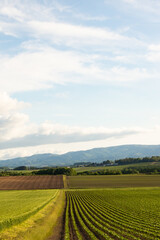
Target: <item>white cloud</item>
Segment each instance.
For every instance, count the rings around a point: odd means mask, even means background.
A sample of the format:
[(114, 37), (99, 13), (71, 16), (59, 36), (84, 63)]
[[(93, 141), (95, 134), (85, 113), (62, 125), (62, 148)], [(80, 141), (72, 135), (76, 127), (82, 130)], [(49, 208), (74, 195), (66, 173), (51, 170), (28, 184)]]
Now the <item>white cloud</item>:
[[(12, 135), (9, 136), (13, 138), (9, 140), (0, 139), (1, 143), (0, 145), (0, 149), (7, 149), (12, 148), (23, 147), (43, 145), (52, 144), (65, 143), (69, 143), (82, 142), (99, 140), (106, 139), (121, 138), (128, 135), (137, 134), (143, 131), (142, 129), (122, 129), (118, 129), (96, 128), (87, 128), (64, 126), (64, 125), (49, 123), (44, 123), (38, 126), (33, 127), (30, 131), (25, 131), (26, 129), (25, 122), (24, 125), (20, 125), (21, 131), (19, 132), (19, 126), (17, 126), (12, 120), (12, 124), (10, 128), (10, 132)], [(24, 137), (22, 134), (22, 130), (23, 128), (23, 133), (27, 133)], [(8, 124), (10, 123), (6, 122), (6, 126), (10, 125)], [(4, 132), (5, 132), (6, 128), (3, 128)], [(16, 134), (13, 136), (13, 132)], [(19, 137), (18, 138), (18, 133), (19, 133)], [(28, 128), (29, 130), (29, 125)]]
[[(29, 37), (31, 40), (27, 43), (22, 44), (21, 53), (13, 56), (0, 56), (0, 86), (2, 90), (10, 92), (35, 90), (51, 87), (53, 83), (59, 84), (63, 84), (67, 82), (82, 83), (99, 84), (109, 82), (127, 82), (141, 80), (145, 78), (149, 78), (150, 74), (147, 70), (139, 68), (133, 68), (122, 67), (122, 64), (137, 62), (132, 55), (134, 55), (136, 49), (145, 50), (146, 44), (135, 38), (128, 37), (122, 34), (117, 31), (113, 31), (107, 28), (91, 27), (63, 22), (56, 18), (54, 14), (54, 7), (60, 11), (69, 11), (68, 7), (64, 7), (55, 2), (52, 4), (47, 3), (42, 5), (37, 2), (28, 5), (27, 0), (23, 3), (18, 0), (10, 3), (3, 1), (1, 10), (1, 14), (8, 16), (9, 20), (2, 19), (0, 23), (0, 30), (6, 34), (12, 35), (17, 37), (21, 36)], [(105, 65), (105, 59), (108, 55), (111, 61), (119, 62), (120, 65), (112, 67)], [(71, 48), (71, 51), (56, 50), (52, 47), (47, 47), (52, 44)], [(128, 57), (124, 53), (130, 49), (131, 55), (130, 57), (131, 61), (128, 61)], [(94, 59), (94, 52), (99, 52), (100, 59)], [(86, 53), (80, 54), (79, 52), (84, 49), (91, 52), (87, 55)], [(16, 21), (9, 21), (11, 17)], [(104, 62), (102, 67), (100, 61)]]
[(98, 44), (102, 44), (101, 48), (104, 48), (104, 46), (109, 49), (108, 45), (114, 46), (121, 46), (125, 48), (127, 47), (131, 48), (131, 44), (135, 46), (142, 46), (143, 44), (142, 42), (136, 39), (127, 37), (119, 33), (106, 28), (94, 27), (89, 27), (81, 25), (76, 25), (58, 21), (59, 20), (41, 21), (34, 18), (30, 20), (26, 20), (23, 22), (8, 22), (0, 21), (1, 32), (3, 32), (7, 35), (17, 36), (23, 36), (21, 35), (35, 39), (39, 39), (47, 41), (59, 45), (65, 45), (74, 48), (81, 46), (88, 46), (92, 47)]
[(29, 28), (33, 30), (33, 31), (36, 35), (38, 34), (52, 38), (54, 39), (56, 36), (57, 40), (55, 41), (64, 41), (64, 39), (61, 40), (62, 37), (67, 38), (73, 43), (74, 39), (78, 41), (87, 41), (91, 40), (94, 42), (96, 42), (100, 40), (104, 41), (109, 40), (114, 40), (119, 41), (126, 40), (126, 38), (114, 32), (104, 29), (92, 27), (88, 27), (77, 25), (70, 24), (57, 22), (51, 22), (30, 21), (28, 24)]
[(80, 72), (81, 68), (84, 69), (80, 61), (81, 59), (80, 57), (75, 55), (70, 52), (57, 51), (52, 49), (45, 49), (44, 51), (28, 52), (22, 53), (17, 55), (13, 57), (8, 57), (10, 56), (0, 58), (0, 89), (9, 92), (22, 91), (43, 89), (51, 86), (51, 83), (57, 83), (61, 84), (67, 81), (64, 76), (66, 73), (66, 79), (68, 79), (68, 74), (74, 72), (72, 73)]
[(29, 104), (27, 103), (25, 103), (21, 101), (21, 102), (16, 99), (12, 98), (5, 92), (0, 92), (0, 115), (7, 115), (12, 112), (15, 112), (19, 110), (24, 108), (25, 107), (29, 106)]
[[(122, 26), (117, 30), (106, 27), (98, 27), (98, 21), (104, 21), (108, 18), (104, 16), (93, 16), (81, 13), (75, 14), (69, 6), (63, 6), (56, 1), (44, 0), (42, 4), (37, 0), (28, 2), (28, 0), (0, 0), (0, 30), (2, 34), (11, 35), (17, 38), (5, 37), (11, 43), (6, 51), (5, 55), (0, 54), (0, 89), (10, 93), (51, 88), (55, 84), (77, 83), (84, 84), (125, 84), (130, 82), (151, 80), (159, 78), (160, 72), (158, 68), (154, 73), (150, 67), (145, 67), (145, 60), (156, 62), (160, 61), (160, 45), (150, 45), (147, 50), (147, 44), (143, 41), (139, 41), (137, 36), (127, 22), (127, 26)], [(66, 126), (51, 122), (46, 122), (39, 124), (32, 123), (28, 115), (24, 114), (23, 109), (28, 105), (10, 97), (5, 93), (0, 93), (0, 153), (1, 159), (15, 156), (26, 155), (45, 152), (63, 152), (117, 144), (137, 143), (137, 136), (139, 136), (139, 143), (146, 143), (150, 141), (158, 141), (154, 130), (150, 132), (144, 129), (132, 128), (127, 128), (109, 129), (105, 127), (93, 128), (85, 128), (78, 126)], [(124, 0), (118, 1), (108, 1), (116, 4), (118, 8), (123, 4), (135, 14), (135, 12), (153, 12), (157, 13), (160, 10), (158, 1), (152, 1)], [(62, 91), (55, 94), (56, 98), (66, 98), (68, 93)], [(77, 18), (84, 20), (83, 24), (77, 24), (70, 19)], [(96, 20), (96, 26), (86, 26), (84, 21), (90, 21), (90, 25)], [(114, 19), (113, 26), (111, 22), (109, 24), (115, 28), (117, 19)], [(72, 16), (67, 18), (66, 12), (70, 12)], [(21, 43), (16, 50), (15, 44)], [(63, 117), (65, 115), (62, 111), (59, 116)]]
[(18, 21), (22, 21), (23, 20), (25, 15), (24, 14), (24, 13), (20, 11), (20, 10), (15, 7), (11, 6), (6, 6), (8, 7), (1, 7), (0, 10), (0, 14), (1, 14), (10, 18), (12, 18)]
[(52, 13), (53, 9), (59, 10), (60, 12), (60, 4), (56, 4), (56, 1), (53, 8), (52, 4), (46, 2), (46, 4), (44, 3), (41, 4), (38, 0), (32, 1), (30, 3), (26, 0), (12, 0), (8, 1), (4, 0), (1, 0), (0, 3), (0, 15), (7, 18), (7, 23), (10, 19), (11, 20), (18, 23), (19, 22), (24, 22), (30, 19), (34, 18), (41, 19), (46, 18), (44, 19), (49, 19), (51, 18), (53, 14)]
[(0, 119), (0, 142), (3, 143), (3, 141), (9, 141), (18, 137), (22, 137), (32, 133), (34, 130), (34, 129), (29, 122), (29, 119), (27, 115), (20, 113), (16, 113), (6, 116), (1, 116)]
[(151, 51), (156, 51), (154, 52), (160, 51), (160, 44), (155, 45), (157, 44), (152, 44), (150, 45), (149, 45), (148, 49)]
[[(25, 104), (16, 100), (11, 98), (5, 94), (1, 94), (0, 99), (2, 99), (0, 107), (0, 114), (1, 112), (0, 121), (0, 150), (5, 149), (21, 147), (36, 146), (41, 145), (61, 143), (68, 143), (89, 141), (100, 140), (110, 138), (121, 138), (122, 136), (136, 134), (142, 131), (140, 129), (108, 129), (103, 127), (97, 128), (89, 127), (91, 128), (84, 128), (76, 126), (68, 126), (46, 122), (39, 125), (31, 123), (28, 116), (20, 112), (19, 113), (19, 108), (25, 106)], [(6, 106), (6, 111), (4, 111), (4, 106)], [(11, 105), (8, 107), (9, 103)]]
[[(110, 30), (109, 28), (91, 27), (83, 25), (76, 25), (72, 23), (68, 23), (59, 19), (53, 10), (57, 9), (61, 12), (69, 10), (70, 7), (66, 6), (62, 6), (58, 4), (55, 0), (54, 3), (46, 2), (43, 5), (36, 1), (28, 4), (27, 0), (23, 2), (18, 0), (9, 2), (3, 1), (0, 4), (0, 15), (8, 17), (6, 20), (4, 17), (0, 20), (0, 29), (3, 33), (14, 36), (18, 37), (23, 35), (28, 37), (38, 39), (40, 38), (51, 42), (55, 44), (62, 44), (73, 48), (77, 47), (82, 46), (92, 47), (98, 44), (99, 46), (102, 45), (101, 47), (109, 49), (113, 46), (121, 46), (124, 48), (131, 48), (131, 46), (135, 48), (138, 46), (141, 47), (144, 43), (135, 38), (128, 37), (122, 34), (117, 31)], [(98, 21), (107, 19), (103, 16), (93, 17), (83, 15), (83, 13), (79, 13), (78, 16), (81, 18), (88, 20), (96, 20)], [(75, 16), (77, 17), (76, 13)]]
[(91, 16), (83, 14), (77, 13), (77, 14), (72, 11), (72, 15), (76, 18), (86, 21), (105, 21), (109, 19), (109, 17), (103, 16)]
[(146, 59), (151, 62), (154, 62), (155, 63), (160, 61), (160, 44), (152, 44), (150, 45), (149, 45), (148, 49), (148, 53), (146, 55)]
[(29, 117), (26, 115), (20, 112), (20, 110), (29, 106), (30, 106), (30, 104), (22, 102), (17, 101), (17, 100), (10, 97), (9, 97), (7, 93), (2, 93), (1, 91), (0, 96), (0, 142), (7, 141), (17, 137), (24, 136), (25, 136), (33, 131), (33, 128), (32, 124), (29, 123)]
[[(158, 139), (160, 128), (159, 126), (153, 129), (134, 128), (112, 128), (112, 129), (104, 127), (89, 127), (85, 128), (85, 127), (63, 125), (50, 122), (46, 122), (39, 124), (33, 124), (27, 115), (20, 112), (23, 108), (27, 106), (26, 103), (17, 101), (17, 100), (10, 97), (5, 93), (0, 93), (0, 114), (1, 112), (0, 121), (0, 159), (5, 159), (13, 157), (31, 155), (31, 154), (48, 152), (55, 153), (63, 153), (69, 151), (92, 148), (93, 147), (98, 147), (122, 144), (135, 143), (150, 143), (149, 140), (153, 143), (153, 135), (155, 143)], [(137, 135), (139, 140), (137, 141)]]
[(158, 13), (160, 9), (160, 2), (156, 0), (157, 1), (149, 0), (123, 0), (123, 2), (128, 4), (135, 8), (145, 11), (154, 13)]
[(14, 56), (0, 56), (0, 87), (1, 91), (13, 92), (35, 90), (53, 87), (53, 84), (75, 83), (90, 84), (100, 84), (120, 82), (125, 82), (140, 81), (145, 79), (149, 79), (154, 76), (147, 70), (148, 69), (135, 67), (136, 68), (128, 68), (116, 66), (112, 67), (108, 67), (107, 63), (102, 65), (98, 62), (98, 59), (94, 58), (94, 54), (87, 55), (73, 52), (71, 51), (62, 51), (46, 47), (48, 48), (33, 50), (27, 50)]
[[(52, 87), (53, 84), (76, 83), (95, 84), (138, 81), (150, 78), (151, 74), (143, 68), (137, 67), (128, 68), (128, 66), (122, 67), (123, 64), (137, 64), (137, 57), (135, 60), (135, 53), (137, 49), (145, 52), (146, 44), (133, 37), (127, 37), (124, 33), (107, 28), (95, 27), (91, 27), (83, 25), (77, 25), (73, 23), (68, 23), (58, 17), (53, 10), (58, 9), (59, 12), (70, 11), (70, 7), (60, 5), (57, 1), (51, 2), (46, 0), (43, 5), (36, 1), (28, 4), (28, 1), (4, 1), (0, 2), (0, 14), (4, 16), (0, 21), (0, 31), (6, 34), (14, 36), (18, 38), (23, 36), (23, 38), (28, 37), (30, 41), (21, 45), (21, 52), (11, 56), (0, 56), (0, 86), (2, 91), (13, 92), (22, 91), (37, 90)], [(73, 49), (69, 51), (57, 50), (55, 48), (60, 46), (66, 49)], [(109, 61), (115, 61), (117, 65), (113, 66), (108, 65), (107, 56)], [(99, 59), (93, 56), (99, 52)], [(80, 17), (85, 17), (85, 15), (79, 13)], [(129, 57), (126, 52), (131, 52)], [(98, 17), (97, 20), (104, 19)], [(8, 19), (4, 18), (5, 15)]]
[[(146, 13), (147, 14), (151, 14), (149, 16), (147, 15), (147, 19), (148, 18), (150, 22), (152, 16), (152, 20), (157, 21), (159, 18), (160, 4), (159, 0), (115, 0), (109, 1), (111, 0), (105, 0), (104, 2), (107, 4), (111, 4), (115, 7), (122, 10), (127, 11), (129, 11), (130, 14), (134, 14), (134, 16), (138, 14), (140, 14), (141, 17), (146, 17)], [(156, 19), (155, 17), (156, 14)]]

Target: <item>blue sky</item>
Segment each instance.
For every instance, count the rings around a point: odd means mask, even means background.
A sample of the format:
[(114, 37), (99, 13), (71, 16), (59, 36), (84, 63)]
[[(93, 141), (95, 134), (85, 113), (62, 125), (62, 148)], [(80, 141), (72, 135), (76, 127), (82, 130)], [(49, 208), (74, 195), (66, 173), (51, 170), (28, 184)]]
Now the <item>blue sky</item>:
[(159, 67), (160, 59), (160, 2), (151, 0), (83, 0), (79, 1), (67, 0), (35, 0), (29, 1), (23, 0), (0, 0), (0, 159), (4, 159), (47, 152), (60, 153), (96, 147), (105, 147), (113, 145), (132, 144), (160, 144), (159, 138), (160, 132), (160, 110), (159, 106), (160, 98), (160, 71)]

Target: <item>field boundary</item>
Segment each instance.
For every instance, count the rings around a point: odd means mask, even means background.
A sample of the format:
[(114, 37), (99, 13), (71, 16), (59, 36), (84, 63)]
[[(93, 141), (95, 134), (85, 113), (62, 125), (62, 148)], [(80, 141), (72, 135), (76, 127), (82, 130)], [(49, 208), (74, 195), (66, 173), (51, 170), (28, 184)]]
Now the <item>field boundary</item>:
[(63, 179), (64, 189), (67, 189), (68, 187), (67, 176), (65, 175), (63, 175)]

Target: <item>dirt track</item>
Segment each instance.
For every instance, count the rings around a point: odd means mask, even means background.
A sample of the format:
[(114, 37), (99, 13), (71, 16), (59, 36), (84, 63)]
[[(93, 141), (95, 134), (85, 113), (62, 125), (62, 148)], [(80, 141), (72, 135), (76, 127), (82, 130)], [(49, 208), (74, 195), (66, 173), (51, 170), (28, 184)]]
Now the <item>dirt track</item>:
[(60, 175), (56, 176), (45, 175), (43, 176), (16, 176), (0, 177), (0, 190), (23, 190), (42, 189), (60, 189), (64, 188), (63, 178), (62, 174), (60, 177)]

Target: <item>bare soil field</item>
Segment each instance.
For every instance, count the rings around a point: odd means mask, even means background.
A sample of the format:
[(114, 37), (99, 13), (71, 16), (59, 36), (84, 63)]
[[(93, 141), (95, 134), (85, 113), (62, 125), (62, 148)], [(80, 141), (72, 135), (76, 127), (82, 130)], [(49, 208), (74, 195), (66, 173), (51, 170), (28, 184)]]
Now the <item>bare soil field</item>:
[(60, 189), (64, 188), (63, 177), (62, 175), (54, 176), (48, 175), (45, 175), (41, 176), (14, 176), (0, 177), (0, 190), (24, 190), (41, 189)]

